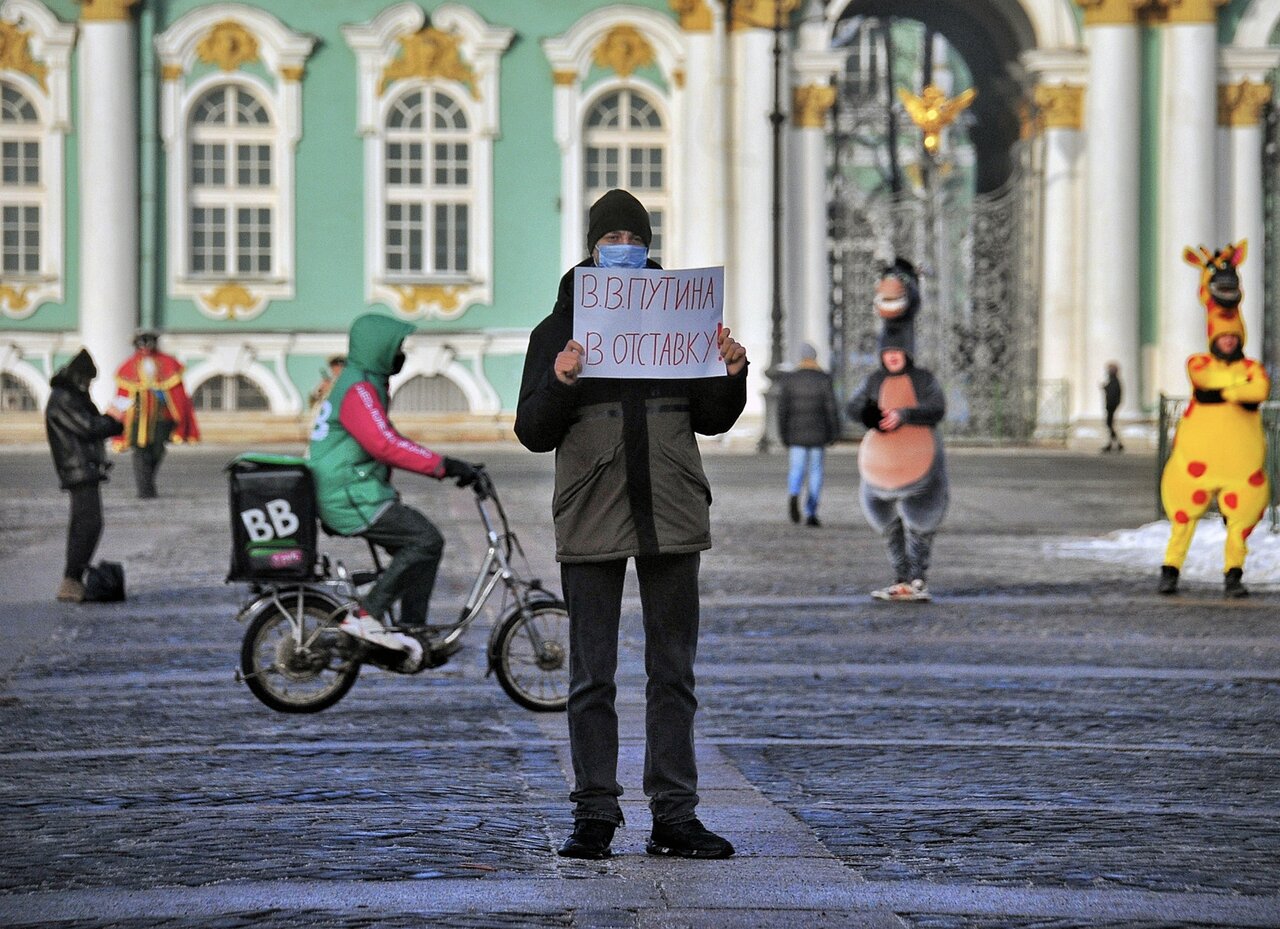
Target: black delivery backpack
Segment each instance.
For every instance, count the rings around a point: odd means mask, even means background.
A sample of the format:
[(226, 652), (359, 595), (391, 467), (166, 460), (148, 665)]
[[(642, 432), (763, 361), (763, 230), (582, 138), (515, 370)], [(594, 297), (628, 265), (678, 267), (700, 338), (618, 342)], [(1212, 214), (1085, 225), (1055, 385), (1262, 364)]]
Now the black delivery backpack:
[(317, 517), (313, 479), (305, 459), (293, 456), (248, 452), (236, 457), (228, 466), (232, 545), (229, 581), (303, 580), (313, 576), (317, 557)]

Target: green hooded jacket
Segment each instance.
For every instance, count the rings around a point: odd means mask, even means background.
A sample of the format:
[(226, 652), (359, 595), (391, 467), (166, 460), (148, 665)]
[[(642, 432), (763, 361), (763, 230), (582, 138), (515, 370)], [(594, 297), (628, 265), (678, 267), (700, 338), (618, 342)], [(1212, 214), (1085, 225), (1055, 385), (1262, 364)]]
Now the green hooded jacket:
[(393, 369), (395, 356), (405, 338), (416, 330), (410, 324), (377, 314), (366, 314), (356, 319), (351, 326), (346, 365), (317, 413), (307, 455), (316, 486), (318, 507), (322, 521), (331, 530), (345, 536), (359, 533), (375, 522), (399, 496), (389, 482), (390, 468), (372, 457), (341, 424), (340, 415), (343, 399), (354, 384), (364, 381), (373, 385), (385, 409), (388, 398), (388, 381)]

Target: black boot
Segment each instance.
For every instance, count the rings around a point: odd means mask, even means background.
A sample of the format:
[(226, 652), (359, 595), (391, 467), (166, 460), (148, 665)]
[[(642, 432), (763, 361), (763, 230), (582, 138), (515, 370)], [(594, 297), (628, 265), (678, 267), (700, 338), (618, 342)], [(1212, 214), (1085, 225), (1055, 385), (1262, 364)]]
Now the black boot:
[(789, 498), (789, 518), (792, 523), (797, 524), (800, 522), (801, 516), (799, 508), (799, 499), (797, 495), (791, 495)]
[(592, 819), (576, 819), (572, 834), (558, 850), (558, 855), (562, 857), (593, 860), (605, 859), (611, 856), (610, 845), (616, 829), (616, 824), (604, 820)]
[(1163, 565), (1161, 569), (1161, 575), (1158, 587), (1158, 593), (1165, 595), (1171, 595), (1176, 593), (1179, 576), (1179, 570), (1173, 566), (1167, 565)]
[(1233, 568), (1224, 573), (1224, 596), (1228, 598), (1240, 598), (1248, 596), (1249, 593), (1247, 589), (1242, 583), (1242, 568)]
[(696, 817), (689, 820), (671, 824), (655, 821), (646, 850), (649, 855), (687, 858), (720, 859), (731, 857), (736, 852), (730, 842), (708, 830)]

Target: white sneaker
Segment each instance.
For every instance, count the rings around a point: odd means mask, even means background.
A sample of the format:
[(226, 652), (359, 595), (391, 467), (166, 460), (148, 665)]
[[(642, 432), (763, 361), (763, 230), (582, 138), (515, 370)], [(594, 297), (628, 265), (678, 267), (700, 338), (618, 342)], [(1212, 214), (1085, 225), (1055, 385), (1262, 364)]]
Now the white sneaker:
[(912, 595), (911, 599), (918, 601), (931, 601), (932, 597), (923, 579), (915, 579), (910, 584)]
[(887, 587), (872, 591), (871, 596), (876, 599), (884, 601), (906, 601), (916, 599), (914, 589), (907, 582), (897, 582)]
[(389, 632), (378, 620), (367, 614), (360, 615), (348, 614), (339, 625), (339, 630), (355, 638), (396, 651), (411, 652), (411, 644), (417, 644), (413, 639), (402, 634)]

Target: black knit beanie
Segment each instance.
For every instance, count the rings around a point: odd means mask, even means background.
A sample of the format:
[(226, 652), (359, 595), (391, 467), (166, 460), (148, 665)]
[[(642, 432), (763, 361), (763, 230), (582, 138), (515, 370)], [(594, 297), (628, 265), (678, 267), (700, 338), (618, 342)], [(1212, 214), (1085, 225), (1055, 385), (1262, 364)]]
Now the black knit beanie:
[(628, 231), (640, 237), (647, 247), (652, 241), (652, 232), (648, 212), (636, 197), (623, 189), (612, 189), (600, 197), (590, 208), (587, 236), (587, 249), (590, 254), (600, 238), (613, 231)]

